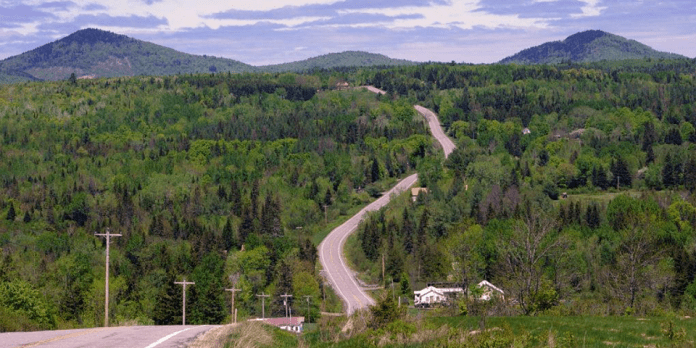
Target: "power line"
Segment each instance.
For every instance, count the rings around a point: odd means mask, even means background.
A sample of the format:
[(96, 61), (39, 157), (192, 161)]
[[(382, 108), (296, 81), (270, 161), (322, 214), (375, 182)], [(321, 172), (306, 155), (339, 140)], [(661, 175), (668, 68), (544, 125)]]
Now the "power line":
[(123, 235), (119, 234), (111, 234), (109, 228), (107, 228), (105, 233), (99, 234), (95, 232), (94, 236), (106, 237), (106, 264), (105, 287), (105, 315), (104, 326), (107, 327), (109, 326), (109, 275), (110, 253), (110, 247), (111, 237), (119, 237)]
[(176, 284), (182, 285), (183, 287), (183, 297), (182, 318), (182, 325), (186, 325), (186, 286), (189, 285), (195, 285), (195, 282), (187, 282), (185, 278), (184, 277), (183, 282), (173, 282)]
[(288, 298), (292, 298), (293, 296), (294, 295), (289, 295), (286, 293), (283, 295), (281, 295), (279, 296), (284, 298), (285, 313), (285, 317), (288, 317)]
[(231, 314), (233, 317), (234, 323), (238, 322), (237, 321), (237, 318), (235, 306), (235, 293), (241, 291), (241, 289), (230, 288), (232, 289), (225, 289), (225, 291), (228, 291), (232, 293), (231, 302)]
[(260, 295), (257, 294), (256, 296), (261, 298), (262, 300), (262, 319), (265, 319), (265, 298), (270, 297), (270, 295), (265, 295), (267, 294), (263, 293)]

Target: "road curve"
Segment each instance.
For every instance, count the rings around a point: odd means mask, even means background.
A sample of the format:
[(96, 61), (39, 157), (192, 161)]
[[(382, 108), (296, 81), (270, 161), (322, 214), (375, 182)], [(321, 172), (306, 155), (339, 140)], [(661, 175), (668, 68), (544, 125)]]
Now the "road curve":
[[(326, 238), (319, 244), (319, 258), (326, 276), (331, 285), (335, 289), (346, 305), (345, 310), (348, 316), (359, 309), (374, 305), (374, 301), (357, 283), (354, 277), (354, 273), (347, 265), (342, 251), (347, 237), (355, 231), (367, 212), (379, 210), (389, 202), (393, 195), (397, 195), (412, 186), (417, 180), (417, 174), (413, 174), (401, 181), (384, 195), (363, 209), (344, 223), (330, 232)], [(442, 146), (446, 157), (454, 150), (455, 145), (445, 134), (442, 129), (435, 113), (421, 106), (415, 105), (415, 109), (426, 118), (432, 133)], [(384, 92), (371, 86), (365, 86), (370, 92), (384, 94)]]
[(431, 132), (435, 138), (436, 138), (443, 148), (445, 158), (447, 158), (456, 147), (454, 143), (447, 137), (442, 128), (436, 114), (430, 110), (424, 107), (417, 105), (413, 106), (419, 113), (425, 117), (428, 122)]
[(41, 347), (64, 348), (91, 347), (107, 348), (114, 347), (157, 348), (182, 347), (192, 343), (196, 337), (217, 326), (189, 326), (139, 326), (62, 330), (27, 332), (0, 333), (0, 348), (21, 347)]

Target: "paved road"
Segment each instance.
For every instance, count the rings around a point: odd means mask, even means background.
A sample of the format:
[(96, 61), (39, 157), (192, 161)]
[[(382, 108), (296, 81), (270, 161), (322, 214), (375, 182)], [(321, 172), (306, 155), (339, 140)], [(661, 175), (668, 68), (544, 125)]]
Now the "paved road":
[(217, 326), (133, 326), (131, 327), (121, 327), (63, 330), (30, 332), (0, 333), (0, 348), (19, 347), (42, 347), (65, 348), (89, 347), (108, 348), (114, 347), (135, 348), (154, 348), (183, 347), (192, 342), (198, 336)]
[[(343, 300), (346, 306), (345, 310), (349, 316), (357, 310), (374, 304), (374, 300), (365, 293), (355, 280), (354, 273), (347, 265), (342, 252), (347, 237), (355, 231), (367, 212), (378, 210), (389, 202), (392, 195), (400, 193), (412, 186), (417, 180), (417, 174), (413, 174), (401, 181), (387, 193), (352, 217), (343, 224), (333, 230), (322, 242), (319, 246), (320, 261), (329, 281), (338, 294)], [(432, 111), (420, 106), (415, 106), (416, 110), (427, 119), (434, 137), (441, 143), (446, 157), (452, 152), (455, 147), (454, 143), (445, 135), (436, 116)], [(371, 92), (383, 94), (383, 91), (370, 86), (364, 86)]]
[(425, 117), (429, 124), (429, 126), (433, 135), (440, 143), (443, 148), (444, 153), (446, 159), (456, 147), (454, 143), (445, 134), (441, 126), (436, 114), (430, 110), (421, 106), (417, 105), (413, 107), (419, 112), (419, 113)]
[(378, 210), (387, 204), (390, 200), (392, 195), (397, 195), (412, 186), (417, 180), (417, 174), (414, 174), (401, 181), (384, 195), (363, 209), (344, 223), (332, 231), (322, 242), (319, 246), (320, 261), (329, 281), (346, 305), (346, 312), (350, 316), (355, 310), (369, 306), (374, 304), (374, 300), (366, 294), (363, 290), (357, 283), (353, 275), (353, 271), (348, 267), (342, 253), (343, 247), (348, 236), (355, 231), (361, 221), (367, 212)]

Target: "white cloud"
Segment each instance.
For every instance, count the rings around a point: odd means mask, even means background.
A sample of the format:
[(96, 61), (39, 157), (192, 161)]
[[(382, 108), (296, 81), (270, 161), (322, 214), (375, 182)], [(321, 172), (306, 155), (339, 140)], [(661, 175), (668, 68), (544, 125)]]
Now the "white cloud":
[(572, 14), (571, 17), (576, 18), (600, 16), (603, 10), (607, 9), (607, 7), (599, 6), (602, 0), (579, 0), (586, 4), (582, 8), (582, 14)]
[(523, 28), (527, 27), (544, 28), (548, 19), (522, 18), (518, 15), (504, 15), (492, 14), (481, 11), (475, 11), (480, 8), (478, 0), (453, 0), (449, 4), (441, 5), (432, 5), (428, 7), (397, 7), (381, 9), (368, 9), (346, 10), (341, 12), (346, 13), (379, 14), (390, 16), (396, 16), (419, 15), (419, 18), (410, 18), (398, 19), (391, 23), (386, 24), (387, 28), (398, 29), (424, 27), (448, 28), (457, 27), (461, 29), (471, 29), (475, 27), (494, 28)]

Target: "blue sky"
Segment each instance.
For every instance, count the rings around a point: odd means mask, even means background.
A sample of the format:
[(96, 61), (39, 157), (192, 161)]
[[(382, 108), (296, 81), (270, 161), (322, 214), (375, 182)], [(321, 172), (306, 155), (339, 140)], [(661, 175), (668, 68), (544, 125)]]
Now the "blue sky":
[(523, 49), (549, 41), (560, 40), (579, 31), (598, 29), (642, 42), (656, 49), (696, 58), (696, 0), (399, 0), (259, 0), (255, 1), (173, 0), (81, 0), (65, 1), (27, 0), (0, 0), (0, 59), (18, 54), (63, 37), (83, 28), (98, 28), (167, 46), (184, 52), (230, 58), (254, 65), (272, 64), (300, 60), (323, 54), (351, 50), (361, 50), (409, 60), (478, 63), (494, 63)]

